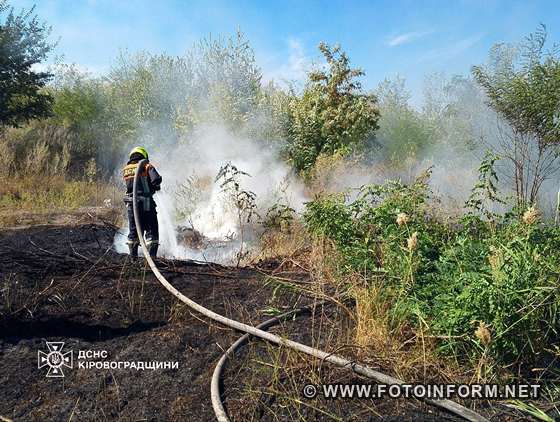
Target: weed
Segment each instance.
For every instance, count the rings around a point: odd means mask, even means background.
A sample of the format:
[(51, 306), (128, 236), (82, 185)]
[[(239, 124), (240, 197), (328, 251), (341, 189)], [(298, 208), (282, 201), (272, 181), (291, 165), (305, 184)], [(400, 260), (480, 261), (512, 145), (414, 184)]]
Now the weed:
[[(315, 236), (331, 240), (337, 251), (334, 277), (345, 281), (346, 287), (357, 299), (357, 340), (358, 344), (370, 344), (369, 339), (400, 338), (401, 342), (428, 337), (437, 339), (437, 350), (440, 355), (473, 363), (480, 379), (495, 376), (501, 366), (532, 364), (547, 355), (547, 349), (558, 340), (560, 321), (558, 306), (560, 302), (560, 230), (541, 223), (537, 208), (529, 208), (520, 219), (510, 212), (502, 216), (487, 212), (483, 204), (485, 199), (496, 200), (497, 193), (487, 178), (492, 176), (492, 158), (483, 166), (481, 179), (469, 201), (472, 210), (459, 221), (441, 222), (432, 217), (426, 177), (419, 178), (411, 186), (395, 181), (382, 185), (370, 185), (362, 187), (353, 201), (348, 193), (322, 196), (308, 204), (304, 218), (306, 225)], [(362, 285), (357, 287), (351, 274), (358, 274)], [(481, 196), (480, 189), (487, 189), (487, 194)]]
[(239, 250), (236, 254), (237, 266), (239, 266), (241, 260), (248, 256), (249, 251), (244, 249), (245, 243), (246, 225), (252, 222), (253, 219), (258, 216), (257, 212), (256, 195), (254, 192), (248, 191), (241, 188), (240, 177), (245, 176), (250, 177), (250, 175), (238, 169), (232, 163), (228, 163), (220, 168), (215, 180), (216, 182), (220, 181), (220, 189), (227, 195), (233, 206), (237, 215), (239, 234), (238, 232)]

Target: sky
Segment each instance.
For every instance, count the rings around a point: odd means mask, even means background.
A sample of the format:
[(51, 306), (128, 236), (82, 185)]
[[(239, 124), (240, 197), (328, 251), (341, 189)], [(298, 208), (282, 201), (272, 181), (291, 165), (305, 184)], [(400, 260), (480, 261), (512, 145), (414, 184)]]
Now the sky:
[(449, 76), (469, 73), (471, 66), (485, 62), (491, 45), (501, 42), (512, 43), (519, 42), (542, 23), (547, 26), (550, 42), (560, 42), (560, 0), (378, 0), (362, 1), (344, 0), (318, 1), (292, 0), (276, 1), (240, 0), (236, 1), (214, 0), (210, 1), (186, 0), (7, 0), (16, 9), (36, 7), (36, 14), (52, 27), (52, 39), (59, 41), (54, 55), (99, 75), (108, 72), (120, 50), (137, 51), (182, 55), (198, 40), (207, 36), (233, 35), (239, 28), (246, 36), (254, 50), (265, 80), (302, 81), (312, 64), (320, 61), (317, 46), (320, 41), (339, 43), (348, 54), (353, 66), (361, 67), (366, 74), (362, 81), (365, 88), (373, 89), (386, 78), (405, 77), (415, 105), (420, 103), (424, 78), (431, 73), (441, 72)]

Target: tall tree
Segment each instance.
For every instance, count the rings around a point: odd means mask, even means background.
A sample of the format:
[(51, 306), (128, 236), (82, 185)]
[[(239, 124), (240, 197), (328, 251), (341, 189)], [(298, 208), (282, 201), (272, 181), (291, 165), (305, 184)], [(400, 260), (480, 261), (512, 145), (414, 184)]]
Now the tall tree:
[(313, 71), (308, 74), (309, 80), (302, 97), (294, 99), (291, 109), (292, 118), (291, 137), (288, 154), (296, 170), (309, 170), (321, 154), (331, 155), (337, 153), (346, 153), (364, 144), (373, 134), (378, 127), (379, 112), (375, 95), (363, 93), (361, 85), (357, 78), (364, 75), (363, 70), (351, 68), (346, 53), (338, 46), (331, 47), (324, 43), (320, 43), (319, 48), (327, 63), (327, 68)]
[(54, 45), (47, 41), (51, 30), (45, 23), (40, 22), (34, 12), (34, 8), (16, 14), (8, 4), (6, 0), (0, 0), (0, 17), (4, 14), (4, 19), (0, 20), (0, 124), (15, 126), (30, 119), (49, 115), (52, 98), (43, 88), (52, 76), (49, 72), (39, 71), (36, 65), (44, 61)]
[(502, 136), (499, 154), (509, 159), (514, 165), (517, 198), (520, 204), (536, 202), (540, 188), (545, 180), (549, 179), (560, 170), (560, 61), (558, 55), (558, 46), (554, 46), (549, 52), (545, 50), (547, 35), (544, 25), (526, 38), (525, 42), (515, 48), (497, 44), (492, 50), (489, 65), (473, 67), (473, 74), (476, 80), (485, 90), (489, 103), (509, 124)]
[(386, 79), (377, 86), (376, 93), (379, 103), (381, 117), (379, 121), (379, 129), (376, 135), (377, 142), (382, 146), (381, 152), (391, 161), (393, 166), (405, 165), (408, 159), (418, 158), (429, 146), (432, 133), (427, 121), (408, 103), (412, 95), (406, 88), (404, 79), (398, 76), (394, 80)]

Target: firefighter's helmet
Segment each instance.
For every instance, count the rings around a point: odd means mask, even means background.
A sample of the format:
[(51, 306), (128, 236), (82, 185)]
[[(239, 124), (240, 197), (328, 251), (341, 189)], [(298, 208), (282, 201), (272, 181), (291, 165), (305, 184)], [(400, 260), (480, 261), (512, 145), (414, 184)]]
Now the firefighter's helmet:
[(138, 146), (136, 147), (135, 147), (130, 151), (129, 158), (131, 158), (133, 154), (137, 153), (143, 156), (145, 158), (143, 159), (148, 159), (148, 153), (146, 149), (142, 147)]

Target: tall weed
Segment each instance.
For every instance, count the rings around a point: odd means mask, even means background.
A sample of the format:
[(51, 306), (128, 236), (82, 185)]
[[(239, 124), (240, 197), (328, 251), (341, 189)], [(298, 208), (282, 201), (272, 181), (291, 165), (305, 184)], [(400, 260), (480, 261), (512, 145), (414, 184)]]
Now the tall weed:
[[(499, 366), (534, 362), (543, 358), (558, 340), (560, 291), (560, 230), (540, 222), (537, 210), (528, 210), (522, 218), (512, 213), (503, 215), (491, 214), (492, 220), (470, 212), (461, 219), (450, 221), (440, 221), (436, 219), (427, 182), (429, 171), (409, 186), (395, 180), (382, 185), (368, 185), (361, 188), (355, 196), (351, 193), (321, 196), (308, 204), (304, 217), (307, 227), (315, 236), (330, 239), (339, 251), (338, 278), (347, 280), (348, 290), (354, 290), (351, 275), (357, 273), (371, 286), (382, 289), (371, 297), (390, 304), (385, 321), (388, 334), (400, 332), (407, 326), (414, 330), (428, 330), (430, 336), (438, 339), (438, 350), (443, 355), (477, 363), (484, 359), (488, 376), (494, 374)], [(364, 337), (364, 325), (358, 323), (360, 337)]]

